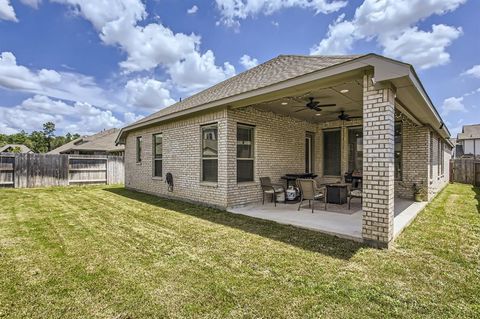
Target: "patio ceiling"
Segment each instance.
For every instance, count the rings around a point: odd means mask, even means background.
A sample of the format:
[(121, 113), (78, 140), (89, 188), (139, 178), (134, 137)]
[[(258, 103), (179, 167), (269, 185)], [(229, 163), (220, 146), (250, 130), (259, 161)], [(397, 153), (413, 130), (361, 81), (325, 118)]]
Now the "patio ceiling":
[[(351, 116), (362, 116), (362, 78), (352, 78), (352, 79), (312, 89), (292, 95), (282, 97), (252, 105), (254, 107), (260, 110), (269, 111), (276, 113), (293, 117), (310, 122), (319, 123), (338, 120), (338, 115), (342, 111)], [(335, 106), (321, 107), (321, 111), (312, 110), (304, 106), (309, 102), (309, 98), (314, 98), (320, 105), (327, 104), (335, 104)]]

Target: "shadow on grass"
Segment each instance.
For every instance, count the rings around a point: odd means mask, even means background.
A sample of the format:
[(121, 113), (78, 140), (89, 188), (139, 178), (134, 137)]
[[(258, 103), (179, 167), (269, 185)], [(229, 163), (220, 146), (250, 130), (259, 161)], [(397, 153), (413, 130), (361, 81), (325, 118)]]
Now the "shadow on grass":
[(292, 226), (279, 224), (275, 222), (231, 213), (225, 211), (175, 200), (163, 198), (122, 188), (105, 188), (104, 190), (121, 196), (147, 204), (189, 215), (194, 217), (199, 218), (225, 226), (235, 228), (250, 233), (295, 246), (299, 248), (341, 259), (350, 259), (360, 248), (367, 247), (357, 242), (336, 237)]
[(472, 188), (475, 193), (475, 199), (477, 202), (477, 206), (476, 204), (477, 210), (477, 212), (480, 213), (480, 187), (477, 187), (473, 186)]

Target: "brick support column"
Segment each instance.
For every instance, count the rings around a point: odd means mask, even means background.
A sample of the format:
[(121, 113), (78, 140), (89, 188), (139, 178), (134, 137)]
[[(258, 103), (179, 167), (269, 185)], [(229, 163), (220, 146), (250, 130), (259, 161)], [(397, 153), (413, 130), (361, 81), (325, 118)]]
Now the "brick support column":
[(363, 82), (363, 209), (362, 236), (365, 242), (376, 247), (387, 248), (393, 238), (394, 206), (394, 134), (395, 108), (394, 103), (395, 95), (394, 88), (387, 84), (378, 84), (374, 86), (372, 82), (372, 74), (364, 75)]

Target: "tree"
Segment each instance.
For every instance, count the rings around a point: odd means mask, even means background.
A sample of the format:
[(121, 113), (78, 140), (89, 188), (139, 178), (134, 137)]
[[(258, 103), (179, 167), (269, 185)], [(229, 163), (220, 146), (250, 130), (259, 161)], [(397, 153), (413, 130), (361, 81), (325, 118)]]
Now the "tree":
[(11, 149), (11, 153), (15, 153), (16, 154), (21, 153), (21, 148), (18, 146), (16, 146)]
[(68, 133), (64, 136), (55, 136), (54, 132), (56, 130), (54, 122), (48, 122), (43, 124), (43, 128), (42, 131), (33, 131), (29, 134), (22, 130), (21, 132), (9, 135), (0, 133), (0, 146), (8, 144), (22, 144), (26, 146), (36, 153), (44, 153), (63, 145), (67, 143), (80, 137), (80, 135), (75, 133), (75, 134)]
[(52, 122), (47, 122), (43, 124), (43, 133), (45, 137), (48, 146), (48, 150), (49, 152), (52, 148), (51, 149), (52, 143), (52, 139), (54, 136), (55, 128), (55, 124)]
[(30, 140), (32, 145), (31, 149), (35, 152), (40, 153), (44, 153), (48, 151), (48, 145), (43, 132), (37, 131), (33, 131), (30, 135)]

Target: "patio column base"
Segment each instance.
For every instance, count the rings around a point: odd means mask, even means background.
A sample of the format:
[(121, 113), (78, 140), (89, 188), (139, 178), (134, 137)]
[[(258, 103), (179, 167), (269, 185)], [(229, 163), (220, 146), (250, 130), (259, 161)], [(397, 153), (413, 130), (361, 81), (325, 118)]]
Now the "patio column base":
[(365, 239), (364, 237), (363, 242), (363, 243), (371, 247), (379, 249), (389, 249), (393, 243), (393, 240), (392, 240), (388, 242), (381, 241), (369, 239)]

